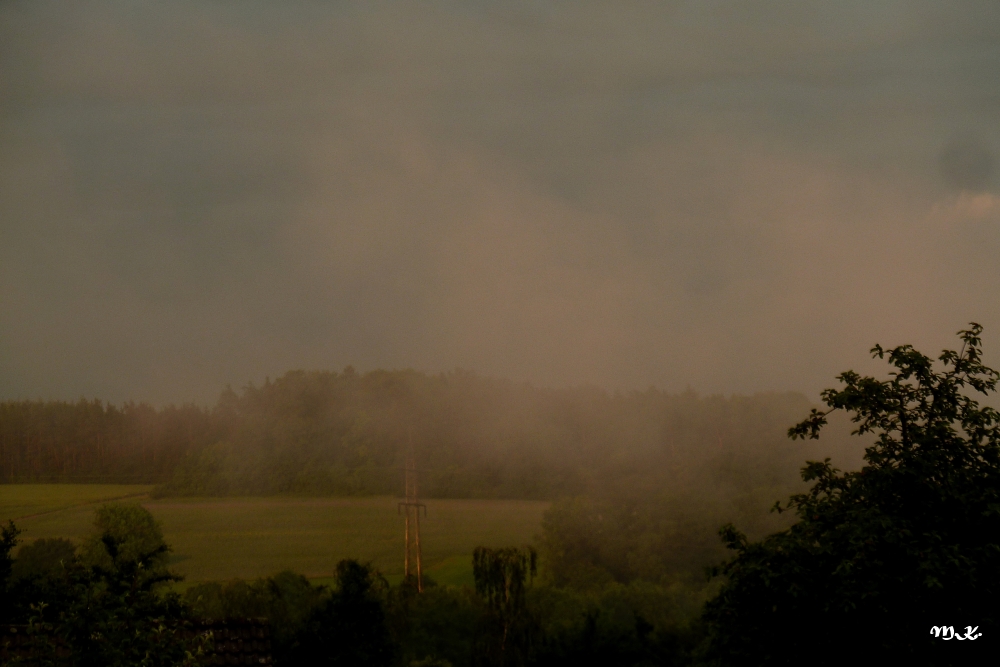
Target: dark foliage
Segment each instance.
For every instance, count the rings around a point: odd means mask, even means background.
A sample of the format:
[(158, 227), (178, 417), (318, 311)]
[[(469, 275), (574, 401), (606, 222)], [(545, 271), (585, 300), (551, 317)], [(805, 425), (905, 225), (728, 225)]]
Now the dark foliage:
[(284, 571), (273, 576), (249, 582), (237, 579), (226, 582), (206, 582), (188, 588), (183, 595), (183, 601), (189, 608), (192, 616), (204, 619), (222, 620), (245, 618), (265, 618), (269, 620), (273, 654), (276, 664), (291, 664), (290, 658), (313, 613), (328, 598), (328, 592), (325, 588), (311, 585), (305, 577), (290, 571)]
[(471, 667), (477, 660), (477, 639), (485, 626), (485, 608), (481, 599), (469, 588), (437, 587), (425, 577), (423, 593), (418, 593), (414, 581), (405, 581), (391, 590), (387, 600), (387, 610), (391, 630), (400, 651), (400, 665), (418, 664), (433, 667), (448, 665), (455, 667)]
[(687, 608), (684, 592), (647, 582), (635, 582), (627, 586), (612, 584), (599, 590), (579, 591), (548, 586), (534, 586), (529, 597), (529, 606), (540, 623), (540, 634), (533, 651), (533, 664), (550, 666), (589, 664), (602, 664), (626, 666), (663, 665), (691, 665), (691, 654), (700, 637), (700, 628), (691, 622), (699, 607)]
[(11, 576), (15, 579), (61, 579), (65, 572), (65, 568), (74, 561), (76, 557), (74, 544), (69, 540), (61, 538), (43, 538), (22, 546), (17, 553), (17, 557), (11, 570)]
[[(828, 412), (813, 411), (810, 417), (790, 430), (790, 436), (817, 438), (831, 410), (848, 410), (860, 434), (874, 433), (877, 441), (865, 451), (865, 466), (857, 472), (839, 472), (827, 461), (809, 463), (803, 470), (803, 479), (813, 484), (809, 492), (793, 496), (779, 511), (793, 510), (798, 520), (792, 527), (758, 542), (749, 541), (731, 525), (721, 531), (724, 539), (737, 555), (720, 569), (728, 579), (719, 595), (708, 604), (705, 617), (711, 628), (710, 656), (727, 665), (844, 664), (864, 645), (866, 659), (911, 664), (970, 664), (969, 649), (983, 649), (1000, 631), (1000, 618), (995, 601), (1000, 589), (1000, 415), (990, 407), (981, 407), (967, 392), (994, 393), (998, 374), (981, 363), (980, 326), (961, 332), (962, 351), (945, 350), (935, 362), (907, 345), (888, 350), (875, 346), (873, 356), (887, 359), (893, 370), (886, 381), (847, 372), (838, 377), (843, 386), (822, 393)], [(956, 629), (977, 625), (987, 641), (944, 642), (929, 635), (932, 625), (954, 625)]]
[(72, 665), (82, 667), (141, 665), (170, 666), (195, 664), (199, 641), (190, 639), (185, 631), (187, 613), (175, 594), (162, 595), (153, 589), (157, 584), (175, 578), (167, 574), (151, 576), (147, 575), (165, 549), (157, 549), (126, 559), (121, 557), (120, 544), (112, 537), (103, 541), (113, 560), (113, 565), (108, 568), (97, 566), (70, 572), (68, 598), (61, 614), (51, 619), (57, 630), (57, 634), (71, 650)]
[(387, 585), (382, 577), (368, 565), (352, 560), (344, 560), (337, 564), (337, 586), (328, 599), (312, 611), (300, 631), (285, 663), (291, 665), (354, 667), (376, 667), (392, 665), (398, 650), (390, 633), (384, 607), (384, 601)]
[(483, 664), (505, 667), (528, 664), (538, 636), (538, 622), (529, 609), (527, 603), (527, 589), (537, 570), (537, 552), (531, 547), (520, 549), (511, 547), (494, 549), (478, 547), (473, 552), (473, 568), (476, 592), (484, 602), (486, 609), (486, 630), (482, 635), (480, 655)]
[[(17, 576), (10, 582), (4, 602), (8, 622), (26, 624), (32, 629), (34, 659), (68, 667), (172, 667), (197, 665), (207, 639), (193, 634), (187, 611), (176, 595), (160, 591), (162, 583), (179, 579), (162, 567), (168, 546), (156, 538), (159, 529), (146, 510), (134, 505), (109, 505), (98, 510), (95, 524), (99, 530), (88, 543), (90, 552), (81, 557), (68, 558), (62, 545), (54, 541), (22, 550), (29, 563), (13, 565)], [(52, 562), (55, 553), (61, 556), (58, 562)]]
[(11, 553), (17, 544), (20, 531), (16, 527), (12, 521), (8, 521), (8, 525), (0, 527), (0, 623), (9, 623), (12, 611), (12, 607), (10, 595), (8, 591), (14, 560)]

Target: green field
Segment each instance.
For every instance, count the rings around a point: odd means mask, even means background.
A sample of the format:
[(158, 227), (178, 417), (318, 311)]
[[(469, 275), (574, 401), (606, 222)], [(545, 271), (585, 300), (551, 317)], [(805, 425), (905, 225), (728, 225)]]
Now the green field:
[[(0, 521), (6, 523), (8, 519), (18, 519), (80, 506), (147, 494), (153, 487), (149, 485), (59, 484), (0, 484)], [(18, 521), (19, 525), (24, 522)]]
[[(391, 581), (402, 578), (403, 518), (397, 514), (397, 499), (386, 497), (364, 498), (182, 498), (152, 499), (137, 498), (161, 523), (166, 539), (173, 549), (171, 569), (185, 576), (188, 582), (265, 576), (287, 568), (321, 580), (330, 578), (339, 559), (356, 558), (374, 563)], [(530, 542), (538, 530), (547, 502), (491, 500), (427, 500), (427, 517), (420, 520), (424, 570), (440, 583), (471, 584), (471, 551), (477, 546), (521, 545)], [(26, 540), (48, 537), (66, 537), (77, 541), (90, 531), (95, 501), (141, 493), (150, 487), (70, 485), (0, 485), (0, 520), (14, 517)]]

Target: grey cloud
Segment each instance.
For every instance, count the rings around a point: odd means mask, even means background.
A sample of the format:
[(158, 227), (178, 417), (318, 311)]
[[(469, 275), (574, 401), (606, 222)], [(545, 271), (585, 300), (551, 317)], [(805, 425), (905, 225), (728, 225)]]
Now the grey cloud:
[(991, 168), (996, 142), (1000, 13), (993, 2), (722, 2), (138, 3), (101, 0), (85, 4), (7, 2), (0, 11), (0, 395), (211, 401), (218, 389), (298, 367), (415, 367), (436, 372), (457, 366), (547, 384), (590, 382), (613, 388), (693, 386), (704, 391), (819, 390), (846, 366), (868, 367), (864, 352), (875, 340), (939, 348), (963, 323), (978, 318), (994, 336), (1000, 215)]

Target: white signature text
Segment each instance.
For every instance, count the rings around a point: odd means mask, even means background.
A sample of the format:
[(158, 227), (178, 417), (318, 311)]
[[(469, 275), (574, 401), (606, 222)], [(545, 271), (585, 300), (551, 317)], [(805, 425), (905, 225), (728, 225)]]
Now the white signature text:
[(932, 626), (930, 633), (935, 637), (939, 637), (945, 640), (957, 639), (961, 641), (968, 640), (974, 640), (982, 636), (982, 633), (977, 633), (978, 626), (966, 626), (966, 631), (964, 636), (956, 632), (953, 626)]

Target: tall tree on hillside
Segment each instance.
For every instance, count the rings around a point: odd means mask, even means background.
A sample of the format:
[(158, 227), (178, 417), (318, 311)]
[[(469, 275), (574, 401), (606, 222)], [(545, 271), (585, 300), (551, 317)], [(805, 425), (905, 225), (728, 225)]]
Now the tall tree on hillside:
[[(802, 478), (813, 483), (810, 490), (776, 506), (777, 511), (795, 511), (799, 520), (787, 530), (752, 543), (730, 524), (720, 532), (736, 556), (718, 570), (728, 578), (719, 595), (706, 606), (705, 618), (711, 630), (710, 655), (723, 665), (841, 664), (864, 647), (866, 659), (891, 657), (898, 664), (969, 664), (968, 652), (996, 639), (1000, 624), (995, 597), (1000, 593), (1000, 413), (978, 404), (968, 393), (993, 394), (999, 374), (983, 364), (979, 324), (958, 333), (963, 343), (961, 351), (945, 350), (935, 361), (906, 345), (887, 350), (875, 345), (872, 356), (887, 360), (893, 370), (886, 381), (848, 371), (837, 377), (843, 387), (822, 392), (828, 411), (813, 410), (809, 417), (788, 431), (791, 438), (818, 438), (830, 411), (849, 411), (858, 433), (875, 435), (861, 470), (844, 473), (833, 468), (828, 461), (807, 463)], [(945, 642), (931, 631), (933, 626), (953, 626), (962, 639)]]

